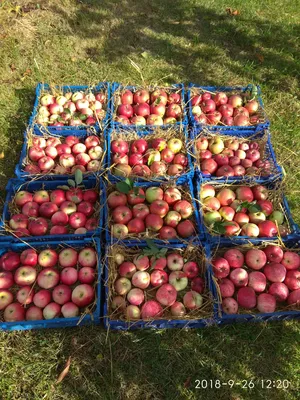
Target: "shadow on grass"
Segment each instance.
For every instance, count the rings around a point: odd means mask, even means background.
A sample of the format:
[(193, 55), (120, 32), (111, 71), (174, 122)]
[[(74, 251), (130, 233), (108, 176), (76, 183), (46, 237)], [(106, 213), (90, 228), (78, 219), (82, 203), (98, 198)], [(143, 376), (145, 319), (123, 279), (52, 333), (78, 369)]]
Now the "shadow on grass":
[(298, 39), (300, 35), (300, 26), (292, 23), (285, 25), (260, 19), (256, 16), (250, 19), (241, 15), (235, 18), (226, 14), (225, 10), (220, 9), (220, 14), (207, 7), (195, 5), (188, 6), (180, 0), (167, 0), (159, 2), (138, 1), (130, 2), (102, 0), (100, 7), (97, 0), (79, 3), (76, 13), (71, 17), (57, 5), (52, 5), (52, 11), (62, 13), (80, 39), (94, 38), (98, 30), (102, 29), (105, 38), (100, 47), (96, 45), (87, 49), (87, 56), (103, 62), (103, 55), (109, 63), (128, 56), (139, 58), (144, 51), (149, 52), (153, 57), (170, 63), (181, 79), (208, 84), (219, 84), (212, 71), (219, 62), (228, 70), (248, 80), (266, 80), (266, 84), (286, 91), (286, 78), (299, 78), (299, 69), (296, 62), (299, 50)]
[[(7, 131), (7, 137), (6, 152), (3, 159), (0, 160), (0, 169), (1, 173), (0, 178), (0, 195), (3, 199), (5, 195), (5, 186), (9, 178), (15, 177), (14, 171), (15, 169), (15, 160), (19, 161), (23, 140), (23, 133), (26, 128), (26, 123), (30, 114), (32, 105), (34, 100), (34, 88), (25, 88), (19, 89), (14, 89), (17, 106), (17, 112), (13, 115), (9, 117)], [(0, 209), (2, 209), (2, 204), (0, 204)]]
[[(72, 340), (65, 340), (64, 353), (72, 356), (73, 369), (63, 383), (63, 391), (70, 394), (76, 393), (83, 398), (96, 399), (100, 398), (107, 399), (192, 399), (197, 398), (214, 399), (225, 398), (232, 399), (241, 398), (245, 399), (264, 398), (261, 380), (293, 380), (291, 369), (294, 357), (289, 357), (297, 340), (296, 331), (290, 323), (284, 324), (272, 323), (268, 325), (254, 324), (230, 326), (200, 330), (173, 330), (161, 332), (150, 331), (127, 333), (111, 333), (107, 335), (98, 327), (80, 334), (73, 330)], [(228, 385), (221, 388), (195, 389), (197, 380), (218, 385), (217, 381), (224, 382), (232, 381), (247, 384), (252, 380), (256, 386), (251, 390), (236, 384), (231, 390)], [(297, 382), (293, 381), (288, 390), (290, 397), (286, 397), (283, 390), (268, 389), (273, 399), (295, 398)], [(298, 376), (295, 370), (294, 380)], [(291, 340), (291, 347), (286, 346)]]

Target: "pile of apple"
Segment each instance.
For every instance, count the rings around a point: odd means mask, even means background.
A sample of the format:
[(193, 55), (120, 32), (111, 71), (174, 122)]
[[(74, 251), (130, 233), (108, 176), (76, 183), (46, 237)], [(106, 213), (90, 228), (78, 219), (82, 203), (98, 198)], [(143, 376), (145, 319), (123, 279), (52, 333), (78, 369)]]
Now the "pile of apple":
[(133, 92), (130, 90), (126, 89), (119, 95), (119, 104), (116, 111), (115, 121), (127, 125), (154, 125), (173, 124), (182, 119), (183, 111), (181, 104), (181, 97), (180, 93), (174, 91), (169, 94), (163, 89), (157, 89), (151, 92), (148, 90), (144, 89)]
[(100, 121), (105, 117), (106, 113), (104, 106), (106, 99), (105, 93), (101, 92), (93, 94), (92, 92), (85, 93), (80, 91), (73, 93), (69, 92), (62, 95), (56, 95), (46, 94), (41, 97), (37, 115), (35, 122), (38, 124), (45, 126), (68, 126), (95, 125), (98, 119)]
[(278, 235), (277, 224), (278, 224), (280, 234), (284, 236), (288, 233), (288, 229), (284, 224), (285, 218), (283, 213), (278, 210), (274, 210), (272, 201), (268, 199), (270, 192), (264, 185), (248, 186), (241, 186), (237, 187), (233, 186), (225, 187), (221, 189), (217, 189), (210, 184), (202, 185), (200, 195), (204, 217), (204, 221), (206, 225), (212, 227), (213, 231), (229, 236), (234, 235), (239, 235), (251, 237), (272, 237)]
[(17, 237), (28, 236), (36, 236), (64, 234), (72, 233), (79, 234), (84, 234), (89, 231), (95, 230), (98, 226), (98, 218), (95, 218), (95, 204), (100, 196), (95, 189), (84, 190), (77, 188), (69, 188), (69, 190), (58, 189), (52, 191), (44, 190), (39, 190), (33, 193), (26, 191), (18, 191), (12, 201), (17, 208), (19, 212), (11, 216), (8, 222), (9, 226)]
[(222, 257), (218, 256), (212, 260), (214, 275), (218, 280), (220, 291), (222, 298), (222, 307), (224, 312), (228, 314), (234, 314), (238, 313), (240, 307), (247, 310), (257, 309), (260, 313), (270, 313), (275, 312), (277, 307), (281, 308), (285, 305), (293, 305), (300, 306), (300, 257), (296, 252), (288, 250), (283, 251), (281, 247), (272, 245), (268, 245), (265, 249), (261, 250), (256, 248), (251, 249), (244, 253), (237, 249), (230, 249), (226, 251)]
[(187, 155), (181, 152), (183, 146), (183, 142), (177, 138), (166, 140), (162, 138), (156, 138), (148, 141), (141, 138), (128, 143), (127, 141), (119, 139), (111, 141), (111, 151), (113, 155), (112, 159), (112, 163), (117, 165), (113, 170), (113, 174), (119, 176), (124, 176), (135, 175), (139, 176), (164, 175), (175, 176), (184, 173), (188, 163)]
[(267, 160), (263, 160), (263, 154), (261, 153), (259, 144), (254, 141), (245, 141), (232, 138), (225, 140), (217, 136), (213, 138), (201, 137), (196, 140), (195, 145), (200, 161), (200, 168), (203, 173), (218, 177), (228, 177), (250, 175), (259, 175), (266, 176), (271, 174), (271, 163)]
[(177, 235), (182, 238), (187, 238), (195, 234), (195, 228), (194, 223), (188, 218), (192, 217), (194, 210), (192, 204), (188, 201), (182, 198), (182, 193), (178, 188), (170, 187), (164, 190), (159, 187), (150, 187), (146, 189), (135, 187), (126, 194), (119, 191), (115, 190), (109, 194), (107, 201), (112, 221), (111, 230), (113, 237), (123, 239), (129, 235), (137, 235), (139, 238), (142, 233), (150, 231), (158, 235), (158, 239), (168, 240), (177, 238)]
[(81, 170), (83, 172), (95, 172), (99, 170), (101, 166), (101, 162), (100, 161), (103, 155), (103, 150), (100, 145), (100, 141), (98, 137), (93, 135), (87, 136), (85, 140), (81, 139), (78, 137), (70, 135), (65, 138), (52, 137), (46, 138), (38, 136), (34, 136), (32, 139), (32, 144), (28, 149), (28, 158), (32, 163), (26, 165), (24, 169), (27, 172), (31, 174), (45, 174), (49, 173), (60, 174), (74, 174), (77, 169)]
[(3, 314), (3, 319), (7, 322), (52, 319), (60, 317), (69, 318), (78, 316), (84, 313), (87, 306), (94, 302), (95, 292), (93, 285), (96, 276), (97, 258), (97, 252), (91, 247), (86, 247), (77, 252), (74, 248), (65, 248), (59, 252), (52, 249), (48, 249), (38, 252), (32, 248), (25, 250), (20, 254), (10, 250), (0, 258), (0, 310)]
[(203, 304), (203, 299), (202, 295), (205, 288), (205, 282), (203, 278), (199, 276), (199, 267), (195, 261), (191, 261), (185, 260), (178, 252), (168, 252), (165, 257), (149, 257), (142, 254), (138, 254), (130, 261), (125, 261), (124, 255), (118, 254), (115, 258), (118, 266), (118, 275), (113, 286), (114, 296), (111, 301), (110, 306), (111, 310), (125, 316), (126, 319), (131, 320), (141, 319), (145, 320), (171, 316), (175, 318), (179, 317), (183, 317), (193, 311), (201, 308)]
[(248, 101), (247, 97), (237, 94), (233, 94), (228, 97), (225, 92), (218, 92), (214, 94), (205, 91), (203, 94), (196, 94), (192, 96), (191, 101), (192, 113), (195, 119), (198, 123), (211, 125), (244, 126), (254, 125), (260, 123), (260, 118), (257, 113), (259, 110), (259, 102), (253, 99)]

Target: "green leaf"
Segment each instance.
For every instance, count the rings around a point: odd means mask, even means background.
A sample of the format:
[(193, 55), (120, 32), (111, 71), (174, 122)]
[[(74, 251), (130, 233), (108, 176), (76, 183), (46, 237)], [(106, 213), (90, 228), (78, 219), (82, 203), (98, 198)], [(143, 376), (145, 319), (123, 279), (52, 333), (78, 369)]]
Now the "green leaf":
[(252, 213), (256, 213), (261, 211), (262, 210), (260, 206), (257, 204), (251, 204), (248, 208), (249, 212)]
[(81, 170), (80, 169), (76, 169), (75, 174), (75, 181), (77, 186), (81, 184), (83, 180), (83, 174)]
[(132, 179), (128, 178), (126, 178), (124, 182), (127, 183), (130, 188), (133, 189), (134, 185), (134, 183)]
[(159, 255), (162, 257), (164, 257), (166, 254), (168, 250), (167, 248), (161, 248), (159, 251)]
[(57, 186), (57, 188), (64, 190), (69, 190), (70, 189), (69, 186), (65, 185), (60, 185), (62, 186)]
[(119, 181), (116, 185), (117, 190), (122, 193), (128, 194), (131, 189), (131, 187), (124, 181), (120, 182)]
[(216, 222), (213, 226), (213, 231), (220, 234), (225, 234), (226, 232), (226, 231), (225, 227), (227, 226), (236, 225), (232, 222), (228, 222), (230, 221), (226, 222)]
[(64, 108), (64, 113), (69, 114), (71, 114), (71, 110), (68, 108)]
[(155, 158), (154, 154), (150, 154), (147, 162), (149, 167), (150, 166), (151, 166), (155, 160)]
[(74, 187), (76, 186), (76, 184), (74, 180), (70, 179), (68, 179), (67, 182), (69, 186)]
[(145, 51), (141, 53), (141, 56), (146, 59), (148, 58), (149, 54), (147, 51)]
[(146, 239), (147, 246), (151, 249), (156, 250), (159, 248), (154, 244), (153, 240), (149, 239)]

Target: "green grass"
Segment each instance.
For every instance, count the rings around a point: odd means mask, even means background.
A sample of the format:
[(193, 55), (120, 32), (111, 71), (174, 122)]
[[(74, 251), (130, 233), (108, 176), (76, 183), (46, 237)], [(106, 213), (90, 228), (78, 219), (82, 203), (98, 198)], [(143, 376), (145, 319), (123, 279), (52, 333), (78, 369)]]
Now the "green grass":
[[(1, 37), (0, 92), (0, 189), (3, 197), (8, 179), (13, 175), (22, 144), (22, 134), (31, 111), (34, 97), (34, 88), (37, 82), (58, 83), (89, 84), (104, 80), (141, 83), (141, 75), (131, 66), (129, 58), (139, 65), (144, 80), (149, 83), (195, 82), (214, 85), (259, 83), (263, 88), (266, 110), (272, 122), (272, 139), (277, 155), (286, 172), (286, 190), (294, 218), (299, 224), (299, 171), (300, 137), (299, 122), (300, 21), (298, 0), (230, 1), (217, 0), (111, 1), (79, 1), (63, 0), (30, 2), (30, 12), (17, 12), (16, 4), (23, 6), (26, 2), (1, 1), (0, 10)], [(101, 328), (84, 328), (21, 333), (0, 333), (0, 399), (114, 399), (290, 399), (297, 399), (300, 368), (300, 331), (298, 322), (281, 323), (212, 327), (203, 330), (119, 333), (107, 333)], [(238, 387), (217, 389), (195, 390), (195, 379), (230, 380), (288, 379), (291, 383), (290, 390), (262, 389), (257, 385), (252, 391)], [(71, 360), (70, 372), (60, 384), (55, 383), (69, 356)], [(226, 14), (227, 7), (240, 10), (240, 15), (235, 18)]]

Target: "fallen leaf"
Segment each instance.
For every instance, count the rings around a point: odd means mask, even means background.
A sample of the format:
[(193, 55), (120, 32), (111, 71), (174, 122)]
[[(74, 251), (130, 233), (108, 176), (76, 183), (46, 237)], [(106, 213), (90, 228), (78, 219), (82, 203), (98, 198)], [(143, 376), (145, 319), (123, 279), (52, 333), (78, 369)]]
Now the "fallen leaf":
[(13, 73), (16, 69), (16, 68), (15, 64), (10, 64), (10, 68)]
[(145, 52), (141, 53), (141, 56), (146, 59), (147, 57), (148, 59), (149, 53), (147, 51), (143, 51)]
[(104, 357), (103, 356), (101, 353), (96, 356), (96, 357), (98, 361), (102, 361)]
[(260, 63), (263, 63), (264, 61), (264, 56), (260, 54), (256, 53), (258, 54), (255, 54), (256, 57)]
[(6, 156), (5, 155), (3, 151), (1, 152), (0, 153), (0, 159), (2, 159)]
[(22, 82), (27, 76), (31, 75), (32, 71), (31, 69), (27, 69), (23, 74), (23, 77), (21, 78)]
[(58, 384), (65, 378), (69, 371), (71, 361), (71, 357), (69, 357), (67, 361), (64, 369), (60, 374), (56, 382), (56, 384)]
[(1, 40), (6, 38), (7, 36), (7, 34), (6, 33), (2, 33), (1, 35), (0, 33), (0, 38)]
[(189, 376), (184, 383), (184, 388), (188, 388), (189, 387), (191, 382), (191, 378)]
[(226, 8), (226, 10), (227, 14), (231, 16), (235, 16), (240, 15), (240, 11), (239, 10), (235, 10), (231, 8)]

